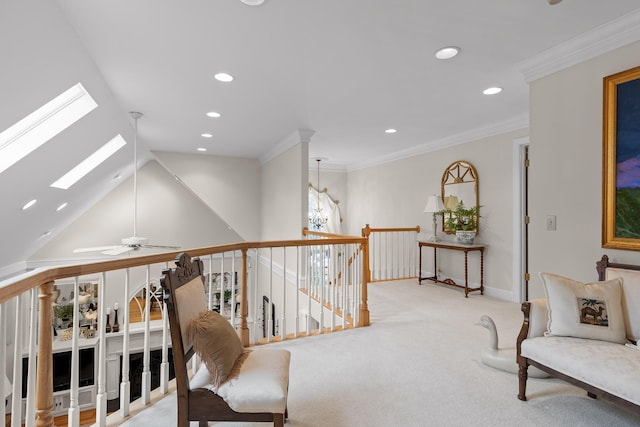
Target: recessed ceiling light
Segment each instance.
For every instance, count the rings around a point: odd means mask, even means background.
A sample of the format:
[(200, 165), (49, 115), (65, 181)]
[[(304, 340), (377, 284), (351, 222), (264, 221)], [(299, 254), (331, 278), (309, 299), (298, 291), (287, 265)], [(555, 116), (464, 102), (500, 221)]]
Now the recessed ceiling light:
[(61, 204), (56, 210), (57, 211), (59, 211), (65, 208), (68, 204), (69, 203), (65, 202)]
[(34, 199), (30, 201), (23, 206), (22, 209), (23, 210), (29, 209), (31, 207), (37, 202), (37, 199)]
[(227, 73), (218, 73), (214, 75), (215, 79), (222, 82), (230, 82), (234, 80), (234, 77), (231, 75)]
[(51, 231), (48, 231), (44, 232), (41, 236), (41, 238), (44, 238), (49, 236), (50, 234), (51, 236)]
[(210, 133), (202, 133), (201, 136), (205, 138), (211, 138), (214, 136)]
[(436, 58), (441, 59), (450, 59), (454, 57), (459, 54), (460, 50), (460, 48), (453, 46), (450, 46), (439, 49), (435, 54)]
[(196, 149), (198, 150), (196, 151), (205, 152), (208, 150), (205, 148), (201, 147)]
[(112, 180), (116, 181), (120, 179), (122, 177), (120, 173), (118, 173), (112, 177)]
[(212, 111), (205, 114), (209, 117), (216, 118), (222, 117), (221, 116), (221, 114), (217, 112)]
[(397, 131), (396, 129), (390, 128), (385, 130), (385, 133), (390, 134), (396, 133)]
[(242, 2), (243, 3), (250, 6), (258, 6), (264, 3), (264, 0), (241, 0)]
[(486, 89), (482, 92), (482, 93), (486, 95), (494, 95), (499, 93), (503, 90), (502, 89), (501, 87), (491, 87)]

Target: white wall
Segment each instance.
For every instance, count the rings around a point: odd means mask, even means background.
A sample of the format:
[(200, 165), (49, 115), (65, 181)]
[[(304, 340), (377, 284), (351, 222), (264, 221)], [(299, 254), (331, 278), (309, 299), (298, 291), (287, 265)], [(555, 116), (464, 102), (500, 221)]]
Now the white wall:
[[(482, 206), (481, 210), (480, 231), (476, 241), (486, 244), (484, 283), (488, 293), (506, 299), (517, 300), (519, 292), (512, 276), (512, 203), (512, 165), (511, 160), (512, 140), (527, 135), (527, 130), (523, 129), (444, 149), (348, 173), (348, 233), (359, 235), (361, 228), (368, 224), (372, 227), (412, 227), (419, 224), (424, 231), (420, 236), (425, 239), (432, 231), (432, 216), (423, 212), (429, 195), (440, 194), (442, 173), (455, 160), (465, 160), (474, 165), (479, 175), (479, 201)], [(464, 277), (464, 261), (462, 253), (447, 251), (439, 251), (439, 267), (444, 275), (458, 279)], [(470, 254), (470, 282), (479, 283), (478, 254)], [(423, 270), (433, 271), (431, 250), (424, 248), (423, 253)]]
[[(242, 238), (233, 231), (201, 201), (196, 198), (155, 161), (151, 161), (141, 168), (138, 174), (138, 200), (137, 235), (148, 238), (150, 244), (181, 246), (184, 249), (221, 243), (237, 242)], [(88, 254), (72, 254), (74, 248), (101, 246), (120, 243), (120, 239), (133, 235), (133, 180), (131, 177), (115, 189), (30, 258), (30, 261), (86, 257)]]
[[(530, 297), (542, 297), (543, 292), (538, 272), (548, 271), (585, 281), (597, 281), (595, 263), (605, 252), (613, 261), (636, 264), (640, 263), (640, 252), (605, 249), (601, 247), (602, 197), (602, 115), (603, 77), (637, 66), (640, 55), (640, 41), (531, 83), (530, 88), (530, 124), (531, 128), (530, 141), (530, 213), (532, 220), (530, 227), (530, 271), (532, 278), (530, 285)], [(545, 225), (545, 215), (557, 215), (557, 231), (547, 231)]]
[(251, 159), (205, 155), (197, 155), (163, 152), (154, 152), (160, 163), (176, 176), (193, 191), (195, 196), (199, 198), (236, 231), (244, 240), (251, 241), (260, 240), (260, 218), (261, 208), (260, 179), (261, 167), (259, 161), (255, 159)]
[(261, 179), (262, 208), (261, 231), (261, 240), (300, 239), (303, 227), (307, 226), (308, 216), (307, 212), (308, 202), (308, 143), (301, 142), (263, 165)]

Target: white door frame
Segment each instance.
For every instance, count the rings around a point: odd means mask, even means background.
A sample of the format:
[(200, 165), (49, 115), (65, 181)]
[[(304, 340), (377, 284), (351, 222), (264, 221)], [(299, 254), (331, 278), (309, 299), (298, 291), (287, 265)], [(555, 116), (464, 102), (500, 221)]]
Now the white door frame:
[(526, 283), (524, 279), (525, 252), (524, 248), (525, 240), (525, 229), (523, 220), (525, 211), (525, 187), (524, 149), (526, 145), (529, 145), (529, 136), (513, 140), (512, 150), (513, 178), (513, 252), (513, 281), (515, 286), (517, 283), (517, 289), (513, 289), (514, 296), (519, 296), (519, 302), (523, 302), (525, 298), (525, 289)]

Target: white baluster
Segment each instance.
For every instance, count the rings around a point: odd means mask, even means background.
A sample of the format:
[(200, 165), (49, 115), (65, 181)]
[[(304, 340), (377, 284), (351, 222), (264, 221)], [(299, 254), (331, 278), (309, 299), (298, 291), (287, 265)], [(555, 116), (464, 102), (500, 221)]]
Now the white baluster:
[[(5, 303), (0, 303), (0, 367), (6, 367), (6, 330), (7, 328)], [(5, 422), (6, 409), (5, 400), (5, 394), (8, 394), (9, 390), (5, 390), (5, 384), (6, 373), (5, 375), (6, 368), (0, 371), (0, 427), (6, 427)]]
[(318, 260), (317, 264), (319, 268), (318, 269), (318, 274), (320, 293), (319, 297), (320, 305), (320, 324), (319, 331), (321, 335), (324, 331), (324, 310), (325, 294), (324, 271), (323, 261), (324, 245), (318, 247), (320, 250), (318, 254)]
[(230, 318), (231, 323), (235, 328), (236, 306), (236, 288), (235, 277), (236, 271), (235, 266), (236, 254), (235, 250), (232, 254), (232, 262), (230, 276), (231, 274), (230, 283), (231, 295), (229, 300), (230, 306), (230, 313), (231, 311)]
[(297, 338), (299, 334), (299, 314), (300, 306), (299, 308), (300, 288), (300, 263), (299, 246), (296, 246), (296, 281), (295, 304), (295, 320), (294, 318), (295, 324), (294, 337)]
[(167, 311), (167, 307), (163, 296), (162, 309), (162, 320), (163, 324), (162, 337), (162, 360), (160, 370), (160, 387), (162, 394), (167, 394), (169, 389), (169, 374), (168, 351), (168, 334), (169, 328)]
[(102, 272), (101, 279), (99, 285), (98, 320), (97, 324), (99, 341), (98, 374), (96, 404), (96, 423), (97, 427), (106, 427), (107, 401), (107, 395), (105, 387), (106, 381), (106, 320), (105, 303), (106, 273)]
[(273, 326), (273, 319), (274, 315), (273, 310), (273, 301), (272, 297), (273, 281), (273, 248), (270, 248), (270, 259), (269, 282), (269, 295), (268, 297), (269, 301), (268, 306), (268, 310), (264, 311), (268, 314), (267, 333), (267, 342), (271, 342)]
[[(36, 374), (36, 342), (37, 316), (36, 318), (38, 300), (37, 295), (37, 287), (30, 290), (31, 297), (30, 310), (30, 318), (29, 322), (30, 326), (29, 335), (28, 361), (27, 392), (25, 419), (25, 427), (34, 427), (35, 423), (36, 409), (35, 410)], [(4, 371), (0, 371), (0, 378), (4, 373)], [(43, 325), (43, 327), (49, 327), (49, 325)], [(0, 364), (0, 366), (5, 366), (4, 364)], [(0, 396), (3, 396), (1, 392)]]
[[(128, 417), (130, 410), (130, 384), (129, 373), (130, 365), (129, 361), (130, 353), (129, 326), (129, 305), (128, 301), (129, 297), (130, 277), (130, 271), (127, 267), (125, 276), (124, 297), (124, 306), (123, 313), (119, 321), (122, 325), (123, 341), (122, 366), (122, 379), (120, 385), (120, 409), (121, 417)], [(118, 309), (118, 303), (114, 303), (114, 311)]]
[(22, 294), (14, 299), (15, 303), (15, 316), (14, 339), (14, 355), (13, 376), (12, 407), (11, 411), (12, 415), (11, 424), (12, 427), (21, 427), (22, 407), (22, 401), (21, 397), (22, 389), (22, 348), (23, 326), (21, 316), (21, 311)]
[(213, 269), (213, 255), (209, 255), (209, 267), (208, 272), (209, 270), (208, 279), (208, 309), (210, 312), (213, 308), (213, 275), (212, 277)]
[(78, 406), (79, 382), (79, 345), (78, 341), (79, 337), (79, 294), (78, 277), (74, 277), (73, 292), (74, 296), (73, 300), (72, 333), (72, 348), (70, 386), (70, 395), (69, 393), (70, 402), (68, 412), (68, 427), (79, 427), (80, 411)]
[(286, 289), (287, 285), (286, 278), (287, 274), (286, 263), (287, 254), (286, 253), (286, 247), (283, 247), (283, 296), (282, 311), (282, 315), (280, 325), (280, 334), (283, 341), (286, 336)]
[(152, 302), (151, 295), (151, 278), (150, 265), (147, 265), (146, 272), (146, 298), (144, 310), (144, 319), (143, 364), (141, 391), (143, 403), (146, 405), (150, 402), (151, 382), (150, 361), (150, 307)]

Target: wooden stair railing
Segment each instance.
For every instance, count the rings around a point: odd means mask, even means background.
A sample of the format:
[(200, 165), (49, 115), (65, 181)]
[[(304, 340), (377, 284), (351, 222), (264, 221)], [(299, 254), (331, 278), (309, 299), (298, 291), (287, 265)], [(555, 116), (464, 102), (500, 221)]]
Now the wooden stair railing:
[[(128, 270), (143, 271), (156, 264), (165, 265), (174, 260), (178, 251), (166, 253), (57, 267), (36, 270), (0, 282), (0, 320), (7, 318), (10, 305), (15, 301), (27, 301), (21, 295), (36, 290), (39, 303), (37, 359), (36, 372), (28, 371), (29, 376), (35, 373), (35, 392), (27, 397), (35, 402), (33, 420), (28, 413), (24, 415), (26, 426), (53, 426), (53, 385), (52, 364), (53, 342), (52, 313), (52, 294), (56, 280), (75, 280), (76, 296), (79, 277), (100, 276), (100, 295), (104, 295), (106, 290), (120, 289), (120, 283), (106, 287), (107, 273), (119, 271), (125, 272), (128, 281)], [(248, 251), (272, 250), (276, 248), (286, 249), (295, 247), (305, 249), (324, 246), (349, 245), (357, 247), (352, 261), (347, 265), (360, 270), (352, 286), (359, 289), (355, 300), (356, 313), (342, 312), (345, 317), (357, 316), (357, 326), (369, 326), (369, 313), (367, 301), (368, 263), (368, 241), (364, 237), (340, 236), (327, 240), (290, 240), (263, 242), (245, 242), (181, 250), (193, 257), (211, 257), (217, 254), (240, 252), (242, 266), (239, 280), (240, 290), (240, 321), (238, 332), (245, 346), (250, 344), (250, 333), (247, 318), (249, 314), (249, 292)], [(100, 354), (98, 358), (98, 380), (96, 386), (99, 396), (96, 401), (96, 426), (106, 426), (106, 399), (101, 378), (105, 376), (104, 364), (105, 355), (103, 351), (106, 345), (100, 340)], [(77, 405), (77, 374), (75, 374), (75, 385), (71, 389), (71, 407), (69, 413), (69, 425), (79, 426), (79, 409)], [(129, 302), (123, 306), (121, 316), (123, 339), (128, 341)], [(104, 325), (106, 318), (104, 301), (102, 297), (100, 304), (98, 325)], [(72, 348), (74, 353), (72, 365), (78, 370), (78, 346), (74, 343)], [(74, 341), (79, 336), (79, 328), (77, 320), (72, 327)], [(146, 299), (145, 306), (146, 317), (149, 318), (150, 300)], [(21, 404), (21, 393), (14, 388), (17, 403)], [(104, 326), (97, 329), (101, 340), (104, 336)], [(3, 404), (0, 413), (1, 422), (5, 417), (5, 409)], [(22, 349), (18, 348), (14, 353), (21, 360)], [(7, 331), (0, 332), (0, 341), (4, 341)], [(341, 278), (345, 275), (339, 270), (336, 276)], [(128, 414), (128, 410), (122, 410), (122, 417)], [(7, 328), (4, 320), (0, 328)], [(24, 343), (35, 341), (25, 338)], [(321, 330), (325, 330), (325, 324), (321, 323)], [(0, 357), (0, 361), (6, 361), (6, 357)], [(257, 279), (258, 274), (254, 271), (253, 276)], [(163, 343), (163, 352), (168, 344)], [(323, 299), (321, 305), (328, 304)], [(0, 391), (5, 386), (0, 383)], [(147, 272), (147, 285), (150, 278)], [(10, 378), (12, 385), (17, 383)], [(333, 302), (330, 307), (337, 308)], [(13, 413), (23, 413), (19, 410)], [(126, 297), (130, 298), (128, 291)], [(286, 278), (286, 266), (284, 272)]]

